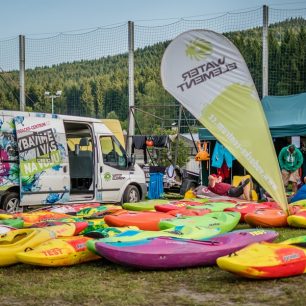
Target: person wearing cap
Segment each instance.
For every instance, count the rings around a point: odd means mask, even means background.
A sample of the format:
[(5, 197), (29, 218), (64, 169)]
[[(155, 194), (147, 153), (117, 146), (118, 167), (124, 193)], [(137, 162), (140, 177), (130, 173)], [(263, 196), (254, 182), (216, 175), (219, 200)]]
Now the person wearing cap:
[(296, 194), (298, 183), (299, 183), (301, 179), (299, 173), (299, 169), (302, 165), (303, 163), (303, 156), (300, 150), (296, 148), (296, 146), (292, 144), (281, 149), (281, 150), (278, 157), (280, 168), (281, 169), (282, 177), (285, 188), (287, 187), (289, 182), (293, 183), (292, 184), (292, 192)]
[(227, 183), (222, 182), (222, 177), (215, 174), (212, 174), (208, 176), (208, 189), (212, 192), (221, 196), (239, 197), (243, 195), (244, 195), (245, 199), (249, 201), (250, 201), (250, 180), (249, 178), (243, 181), (238, 185), (240, 186), (235, 187)]

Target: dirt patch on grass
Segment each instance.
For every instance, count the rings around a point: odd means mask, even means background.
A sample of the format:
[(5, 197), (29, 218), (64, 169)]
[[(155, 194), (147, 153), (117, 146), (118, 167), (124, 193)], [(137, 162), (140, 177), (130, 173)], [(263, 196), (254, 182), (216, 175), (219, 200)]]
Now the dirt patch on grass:
[[(273, 305), (289, 305), (291, 300), (290, 293), (288, 296), (288, 289), (284, 283), (279, 286), (271, 286), (271, 282), (265, 281), (266, 285), (263, 290), (259, 290), (258, 286), (254, 284), (254, 290), (244, 291), (244, 286), (234, 285), (232, 289), (225, 292), (220, 288), (220, 292), (216, 291), (216, 290), (201, 292), (194, 291), (187, 288), (180, 288), (173, 292), (168, 292), (166, 296), (171, 297), (175, 300), (179, 300), (175, 305), (224, 305), (228, 306), (237, 305), (250, 306)], [(300, 303), (296, 299), (294, 305), (302, 305), (303, 303), (301, 298)]]

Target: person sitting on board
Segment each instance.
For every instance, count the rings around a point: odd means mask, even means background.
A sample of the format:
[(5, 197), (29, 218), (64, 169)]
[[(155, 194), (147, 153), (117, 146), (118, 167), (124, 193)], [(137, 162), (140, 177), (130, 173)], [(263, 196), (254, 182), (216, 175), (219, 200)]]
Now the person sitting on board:
[(285, 188), (287, 187), (289, 182), (293, 183), (292, 184), (292, 192), (296, 194), (297, 190), (298, 182), (300, 181), (299, 168), (302, 166), (303, 162), (303, 156), (300, 150), (296, 148), (295, 144), (291, 144), (281, 149), (278, 158), (282, 175), (282, 177)]
[(248, 178), (240, 183), (237, 187), (235, 187), (227, 183), (222, 182), (222, 177), (215, 174), (212, 174), (208, 176), (208, 189), (216, 194), (221, 195), (219, 196), (239, 197), (243, 195), (244, 195), (245, 199), (249, 201), (250, 201), (250, 179)]
[(302, 185), (297, 191), (295, 195), (289, 199), (289, 203), (293, 203), (301, 200), (305, 200), (306, 198), (306, 175), (303, 180), (304, 180), (304, 184), (302, 184)]

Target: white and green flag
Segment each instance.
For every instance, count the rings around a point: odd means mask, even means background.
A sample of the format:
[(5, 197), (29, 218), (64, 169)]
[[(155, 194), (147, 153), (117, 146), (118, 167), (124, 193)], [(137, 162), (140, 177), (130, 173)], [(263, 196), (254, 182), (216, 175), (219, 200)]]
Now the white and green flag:
[(281, 205), (283, 209), (287, 211), (287, 200), (273, 143), (264, 112), (253, 81), (246, 64), (238, 49), (223, 35), (208, 30), (191, 30), (180, 35), (173, 40), (167, 48), (163, 56), (161, 67), (161, 75), (163, 86), (171, 94), (210, 131), (237, 159), (268, 193)]

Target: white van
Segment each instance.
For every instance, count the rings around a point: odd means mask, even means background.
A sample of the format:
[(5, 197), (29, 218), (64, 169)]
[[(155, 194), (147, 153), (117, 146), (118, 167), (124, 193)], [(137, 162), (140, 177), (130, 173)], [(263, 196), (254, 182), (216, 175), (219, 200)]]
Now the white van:
[(0, 111), (0, 178), (1, 208), (8, 211), (15, 211), (21, 206), (39, 205), (46, 204), (94, 202), (109, 203), (136, 202), (144, 198), (147, 192), (144, 172), (127, 154), (114, 135), (100, 120), (91, 118), (61, 115), (12, 111)]

